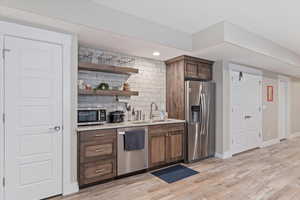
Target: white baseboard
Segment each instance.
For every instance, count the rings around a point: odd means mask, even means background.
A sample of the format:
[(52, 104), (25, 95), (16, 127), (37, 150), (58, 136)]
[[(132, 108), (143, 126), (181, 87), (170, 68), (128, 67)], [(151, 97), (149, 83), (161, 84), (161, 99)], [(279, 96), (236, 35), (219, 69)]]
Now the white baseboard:
[(288, 136), (288, 139), (291, 139), (296, 137), (300, 137), (300, 132), (296, 132), (291, 134)]
[(276, 138), (271, 140), (265, 141), (263, 142), (261, 146), (261, 148), (266, 147), (280, 143), (280, 139), (278, 138)]
[(69, 195), (72, 194), (79, 192), (79, 187), (78, 182), (73, 182), (73, 183), (65, 185), (63, 189), (63, 196)]
[(222, 153), (215, 153), (215, 157), (218, 158), (223, 159), (227, 159), (232, 157), (232, 155), (230, 151)]

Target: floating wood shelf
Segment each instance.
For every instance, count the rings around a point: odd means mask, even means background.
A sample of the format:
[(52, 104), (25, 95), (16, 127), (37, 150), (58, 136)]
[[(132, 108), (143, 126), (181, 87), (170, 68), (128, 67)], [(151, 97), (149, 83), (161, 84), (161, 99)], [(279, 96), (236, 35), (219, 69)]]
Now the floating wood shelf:
[(129, 91), (113, 90), (79, 90), (78, 93), (79, 95), (83, 95), (100, 96), (138, 96), (139, 94), (139, 92), (135, 91)]
[(125, 74), (129, 75), (133, 73), (138, 73), (139, 71), (138, 69), (127, 67), (118, 67), (110, 65), (102, 64), (96, 64), (92, 63), (80, 62), (79, 65), (79, 70), (86, 70), (93, 71), (106, 72), (110, 73)]

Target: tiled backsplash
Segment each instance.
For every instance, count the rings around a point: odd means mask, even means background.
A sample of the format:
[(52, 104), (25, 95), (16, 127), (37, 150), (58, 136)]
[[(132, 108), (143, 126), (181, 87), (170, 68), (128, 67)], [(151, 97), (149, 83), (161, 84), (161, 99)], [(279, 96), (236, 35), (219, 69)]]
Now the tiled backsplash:
[[(148, 118), (150, 110), (150, 103), (155, 102), (158, 106), (160, 110), (165, 110), (165, 93), (166, 89), (165, 72), (165, 63), (160, 61), (117, 53), (103, 50), (80, 47), (79, 52), (79, 61), (91, 62), (96, 63), (103, 62), (103, 59), (98, 59), (99, 55), (109, 55), (113, 59), (108, 59), (109, 63), (106, 63), (116, 66), (122, 66), (131, 67), (139, 69), (139, 74), (126, 75), (89, 71), (79, 71), (78, 80), (84, 80), (85, 83), (90, 84), (94, 87), (98, 86), (101, 83), (108, 83), (110, 87), (116, 87), (121, 88), (124, 82), (128, 82), (132, 91), (139, 91), (139, 96), (125, 97), (120, 97), (120, 100), (125, 100), (136, 110), (141, 110), (145, 113), (147, 118)], [(108, 112), (115, 110), (125, 110), (125, 103), (117, 102), (115, 97), (103, 96), (79, 96), (78, 101), (79, 107), (89, 107), (98, 106), (106, 108)], [(123, 61), (128, 63), (123, 64)]]

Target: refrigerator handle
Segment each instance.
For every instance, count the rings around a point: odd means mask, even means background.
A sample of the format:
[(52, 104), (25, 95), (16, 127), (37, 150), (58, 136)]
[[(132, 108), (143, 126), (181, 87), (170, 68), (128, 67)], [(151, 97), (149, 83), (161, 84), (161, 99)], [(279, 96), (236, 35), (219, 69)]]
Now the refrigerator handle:
[(203, 135), (206, 135), (207, 133), (207, 126), (208, 118), (207, 120), (208, 110), (207, 99), (205, 94), (203, 94), (204, 109), (203, 116), (204, 116), (203, 127), (204, 125), (203, 131)]
[(200, 135), (204, 135), (205, 127), (205, 98), (203, 93), (202, 92), (200, 96), (201, 110), (201, 122), (200, 120), (201, 126), (200, 131)]
[(206, 118), (206, 135), (210, 134), (209, 133), (209, 128), (210, 114), (210, 97), (208, 94), (207, 99), (206, 103), (207, 101), (206, 109), (207, 107)]
[(189, 115), (190, 111), (189, 98), (190, 89), (189, 84), (191, 82), (187, 81), (185, 83), (185, 103), (186, 107), (185, 114), (186, 115), (185, 118), (188, 123), (190, 119), (189, 118), (190, 116)]

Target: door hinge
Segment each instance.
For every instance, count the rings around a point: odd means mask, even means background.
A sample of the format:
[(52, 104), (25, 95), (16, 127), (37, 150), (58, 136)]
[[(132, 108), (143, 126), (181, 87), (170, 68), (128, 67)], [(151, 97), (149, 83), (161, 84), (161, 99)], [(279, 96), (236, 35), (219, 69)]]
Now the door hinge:
[(260, 86), (262, 83), (261, 79), (259, 82)]
[(260, 113), (262, 109), (260, 108), (262, 107), (259, 107), (259, 111)]
[(3, 176), (2, 183), (3, 187), (5, 187), (6, 181), (4, 177)]
[(259, 136), (261, 139), (261, 132), (259, 132)]
[(10, 52), (10, 49), (4, 49), (6, 48), (2, 49), (2, 56), (4, 60), (5, 58), (5, 56), (6, 52)]
[(2, 114), (2, 120), (4, 124), (5, 122), (5, 113)]

